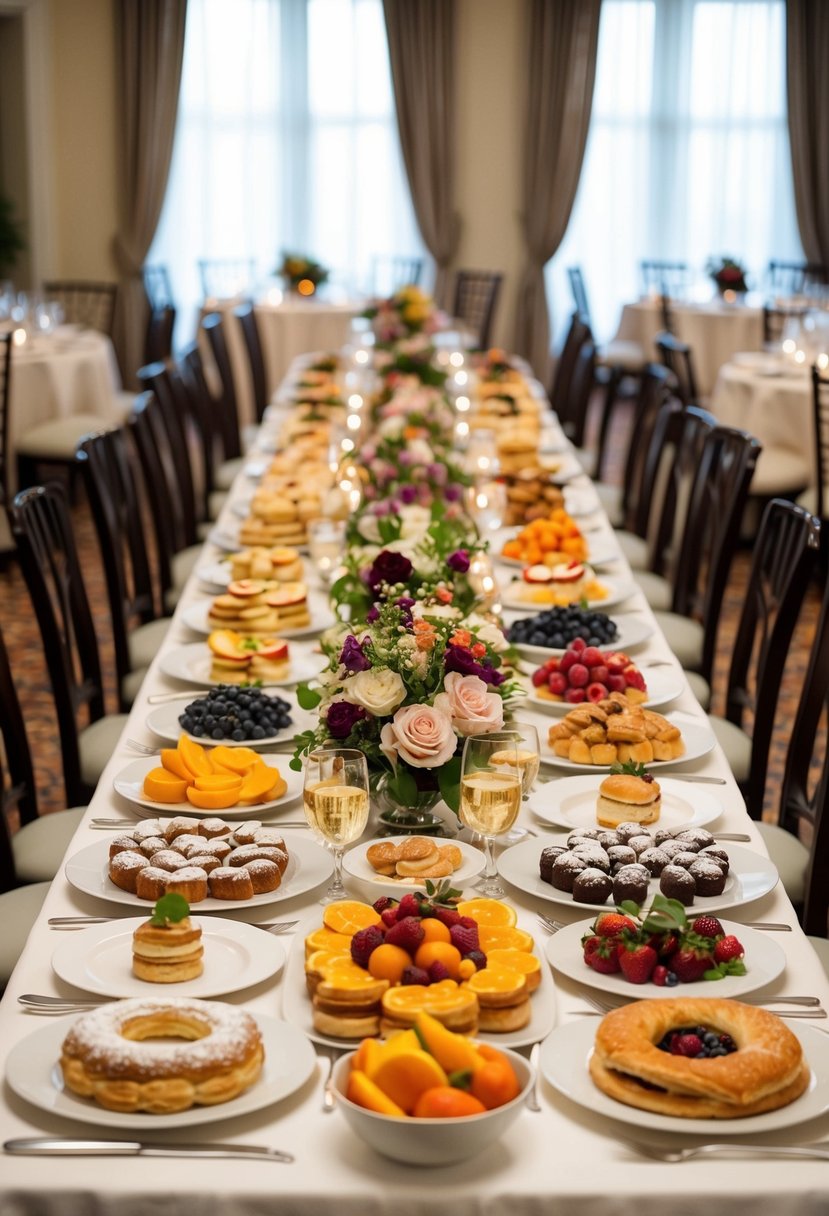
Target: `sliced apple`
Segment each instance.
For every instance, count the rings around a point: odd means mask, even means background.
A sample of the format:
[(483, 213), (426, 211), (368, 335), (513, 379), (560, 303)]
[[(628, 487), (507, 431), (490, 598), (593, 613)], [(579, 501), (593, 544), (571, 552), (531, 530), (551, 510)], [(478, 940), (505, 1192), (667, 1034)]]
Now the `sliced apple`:
[(586, 568), (582, 563), (576, 562), (570, 563), (563, 563), (553, 566), (551, 572), (552, 578), (556, 581), (562, 583), (569, 583), (578, 581), (584, 577), (586, 572)]
[(288, 643), (276, 638), (266, 638), (258, 641), (255, 652), (257, 657), (272, 661), (277, 661), (287, 659), (289, 651)]
[(242, 579), (230, 583), (228, 587), (228, 594), (240, 598), (251, 598), (262, 594), (267, 588), (266, 582), (262, 580), (248, 579)]
[(265, 603), (272, 607), (285, 607), (290, 605), (303, 603), (307, 597), (307, 588), (303, 582), (290, 582), (277, 589), (268, 592), (265, 598)]
[(524, 581), (530, 584), (547, 584), (553, 580), (554, 574), (546, 565), (541, 564), (538, 564), (527, 567), (523, 572), (523, 577)]
[(243, 664), (249, 661), (250, 652), (243, 649), (244, 638), (238, 632), (230, 630), (213, 630), (208, 637), (208, 646), (216, 656), (228, 662)]

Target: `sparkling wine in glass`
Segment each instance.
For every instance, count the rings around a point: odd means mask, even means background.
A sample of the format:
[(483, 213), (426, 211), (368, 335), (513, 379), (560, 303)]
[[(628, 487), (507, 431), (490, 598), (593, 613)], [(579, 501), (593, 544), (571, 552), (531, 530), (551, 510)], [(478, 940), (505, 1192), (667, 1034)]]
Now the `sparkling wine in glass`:
[(355, 843), (365, 830), (369, 813), (369, 790), (367, 764), (363, 753), (354, 749), (322, 749), (310, 753), (305, 762), (304, 779), (304, 812), (309, 825), (330, 847), (334, 855), (334, 877), (321, 902), (326, 903), (348, 898), (342, 882), (342, 857), (346, 846)]
[[(533, 787), (539, 772), (540, 756), (538, 733), (536, 728), (533, 724), (513, 721), (496, 736), (514, 741), (517, 749), (518, 766), (521, 774), (523, 800), (527, 799)], [(507, 844), (517, 843), (527, 835), (527, 829), (515, 826), (511, 829), (504, 839)], [(505, 751), (502, 756), (496, 751), (492, 760), (497, 763), (502, 761), (507, 764), (511, 763), (511, 752)]]
[(484, 896), (500, 899), (505, 893), (497, 874), (492, 852), (492, 840), (509, 831), (517, 819), (522, 797), (522, 780), (517, 743), (499, 732), (497, 736), (482, 735), (467, 738), (462, 757), (460, 792), (460, 818), (463, 824), (484, 837), (486, 857), (486, 874), (480, 888)]

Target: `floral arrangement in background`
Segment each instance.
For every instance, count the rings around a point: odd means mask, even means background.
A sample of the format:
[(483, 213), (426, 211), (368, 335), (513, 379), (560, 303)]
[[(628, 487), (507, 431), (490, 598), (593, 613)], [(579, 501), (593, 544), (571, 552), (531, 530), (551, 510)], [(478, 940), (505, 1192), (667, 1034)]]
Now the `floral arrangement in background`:
[(441, 389), (448, 377), (447, 371), (436, 365), (434, 358), (435, 349), (430, 336), (426, 334), (416, 334), (411, 337), (401, 339), (390, 346), (375, 352), (374, 361), (374, 369), (381, 378), (385, 387), (391, 389), (403, 379), (416, 379), (419, 383)]
[(328, 280), (329, 271), (317, 261), (306, 256), (292, 253), (284, 253), (276, 273), (282, 276), (290, 285), (302, 294), (310, 295), (322, 284)]
[(371, 321), (376, 344), (380, 346), (388, 346), (416, 334), (437, 332), (444, 324), (444, 318), (437, 310), (432, 298), (416, 285), (407, 285), (398, 289), (391, 297), (375, 302), (364, 311), (363, 316)]
[(323, 648), (329, 656), (329, 667), (318, 679), (318, 690), (302, 684), (297, 691), (301, 706), (319, 709), (317, 729), (299, 734), (292, 767), (299, 768), (302, 755), (332, 739), (337, 746), (360, 749), (365, 755), (375, 787), (380, 778), (402, 805), (414, 805), (423, 789), (436, 789), (454, 811), (458, 808), (462, 743), (466, 737), (500, 730), (521, 687), (503, 660), (507, 645), (499, 628), (482, 617), (464, 616), (454, 605), (412, 598), (402, 563), (398, 571), (389, 561), (378, 587), (382, 601), (372, 619), (362, 626), (343, 625), (323, 636)]
[(405, 429), (412, 435), (416, 431), (431, 439), (435, 446), (445, 446), (450, 443), (454, 432), (455, 415), (445, 394), (438, 388), (430, 386), (418, 379), (401, 373), (393, 373), (386, 377), (385, 387), (370, 401), (369, 416), (372, 426), (380, 437), (395, 435)]
[(710, 258), (705, 269), (716, 285), (719, 292), (731, 291), (740, 294), (747, 292), (748, 288), (745, 268), (738, 262), (730, 257)]

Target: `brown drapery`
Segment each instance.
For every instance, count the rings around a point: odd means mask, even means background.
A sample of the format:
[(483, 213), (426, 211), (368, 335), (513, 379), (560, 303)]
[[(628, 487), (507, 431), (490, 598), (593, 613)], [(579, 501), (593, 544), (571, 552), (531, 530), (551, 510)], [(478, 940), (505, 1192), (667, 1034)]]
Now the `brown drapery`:
[(448, 266), (457, 248), (461, 224), (454, 210), (454, 148), (455, 126), (454, 84), (455, 40), (455, 0), (384, 0), (384, 11), (400, 140), (417, 223), (424, 241), (437, 265), (435, 296), (440, 305), (448, 304)]
[(116, 0), (116, 61), (118, 76), (119, 192), (119, 229), (112, 244), (120, 275), (118, 312), (116, 319), (116, 343), (126, 384), (135, 386), (134, 374), (142, 361), (147, 309), (141, 271), (159, 221), (167, 184), (173, 146), (183, 58), (186, 0)]
[(788, 119), (797, 217), (801, 240), (807, 261), (829, 267), (829, 77), (826, 54), (829, 43), (829, 6), (825, 0), (787, 0), (786, 10), (787, 30), (787, 85)]
[(529, 0), (528, 48), (527, 53), (528, 83), (527, 119), (525, 129), (523, 205), (522, 221), (528, 256), (519, 286), (514, 347), (530, 361), (537, 375), (546, 383), (549, 364), (549, 320), (543, 268), (559, 247), (568, 224), (580, 176), (592, 105), (601, 0)]

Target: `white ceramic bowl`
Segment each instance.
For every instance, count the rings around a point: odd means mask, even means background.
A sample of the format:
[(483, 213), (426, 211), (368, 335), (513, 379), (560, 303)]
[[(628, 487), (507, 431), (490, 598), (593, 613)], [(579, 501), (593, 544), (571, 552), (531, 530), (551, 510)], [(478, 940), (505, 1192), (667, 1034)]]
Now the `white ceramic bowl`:
[(534, 1074), (529, 1062), (516, 1052), (501, 1048), (513, 1065), (521, 1087), (521, 1093), (509, 1103), (481, 1114), (455, 1118), (395, 1118), (368, 1110), (348, 1100), (345, 1093), (354, 1052), (345, 1055), (334, 1065), (333, 1079), (337, 1104), (354, 1132), (381, 1155), (409, 1164), (424, 1165), (440, 1165), (460, 1162), (476, 1155), (501, 1138), (522, 1111)]

